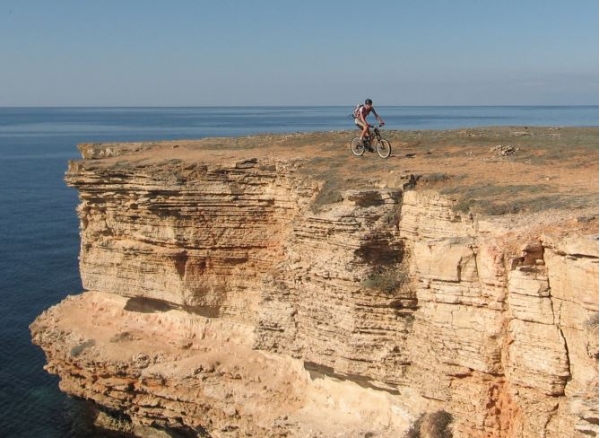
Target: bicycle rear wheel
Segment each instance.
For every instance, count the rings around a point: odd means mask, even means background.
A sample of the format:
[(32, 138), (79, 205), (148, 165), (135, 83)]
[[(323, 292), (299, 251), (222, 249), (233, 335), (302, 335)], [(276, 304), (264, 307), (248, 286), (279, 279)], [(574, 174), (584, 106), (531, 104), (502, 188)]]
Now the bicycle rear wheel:
[(378, 141), (376, 149), (378, 154), (381, 158), (388, 158), (391, 154), (391, 146), (390, 142), (384, 139), (380, 139), (382, 140)]
[(352, 139), (351, 144), (351, 149), (354, 155), (358, 156), (362, 156), (365, 152), (365, 148), (363, 140), (359, 137), (356, 137)]

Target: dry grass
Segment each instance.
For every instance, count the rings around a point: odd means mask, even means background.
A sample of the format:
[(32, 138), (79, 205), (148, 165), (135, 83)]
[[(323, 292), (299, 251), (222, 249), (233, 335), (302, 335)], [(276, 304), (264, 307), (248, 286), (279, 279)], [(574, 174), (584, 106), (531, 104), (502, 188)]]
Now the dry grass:
[[(103, 164), (87, 162), (87, 166), (113, 165), (126, 173), (127, 165), (142, 168), (154, 163), (162, 163), (166, 172), (168, 166), (189, 169), (194, 166), (229, 165), (241, 160), (256, 159), (291, 160), (298, 163), (297, 175), (318, 182), (322, 189), (316, 198), (316, 207), (338, 201), (343, 191), (376, 187), (402, 187), (408, 173), (417, 177), (416, 189), (433, 189), (455, 199), (457, 211), (470, 212), (481, 215), (527, 214), (556, 209), (586, 212), (598, 210), (598, 128), (490, 127), (456, 130), (422, 131), (382, 131), (382, 135), (392, 143), (392, 157), (383, 160), (368, 151), (363, 157), (353, 156), (348, 145), (356, 132), (350, 131), (254, 135), (246, 137), (159, 142), (136, 145), (112, 145), (113, 150), (123, 147), (123, 156), (102, 160)], [(508, 147), (515, 152), (505, 156), (498, 154), (498, 146)], [(100, 149), (106, 145), (92, 145)]]

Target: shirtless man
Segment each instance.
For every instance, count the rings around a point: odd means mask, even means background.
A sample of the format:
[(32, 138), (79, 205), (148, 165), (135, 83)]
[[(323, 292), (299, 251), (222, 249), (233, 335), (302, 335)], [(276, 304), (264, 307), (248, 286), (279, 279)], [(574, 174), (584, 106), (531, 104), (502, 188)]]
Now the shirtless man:
[(362, 141), (370, 135), (369, 127), (369, 123), (366, 121), (366, 117), (372, 112), (378, 121), (380, 125), (384, 125), (385, 123), (377, 113), (372, 105), (372, 99), (366, 99), (364, 105), (359, 106), (356, 112), (354, 122), (362, 131), (360, 135)]

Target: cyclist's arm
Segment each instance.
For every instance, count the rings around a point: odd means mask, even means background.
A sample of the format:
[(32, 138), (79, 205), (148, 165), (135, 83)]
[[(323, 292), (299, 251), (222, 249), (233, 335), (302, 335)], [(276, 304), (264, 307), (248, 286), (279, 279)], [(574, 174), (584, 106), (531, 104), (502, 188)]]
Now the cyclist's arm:
[(372, 108), (372, 111), (374, 115), (378, 121), (381, 125), (384, 125), (385, 123), (382, 118), (378, 115), (374, 108)]

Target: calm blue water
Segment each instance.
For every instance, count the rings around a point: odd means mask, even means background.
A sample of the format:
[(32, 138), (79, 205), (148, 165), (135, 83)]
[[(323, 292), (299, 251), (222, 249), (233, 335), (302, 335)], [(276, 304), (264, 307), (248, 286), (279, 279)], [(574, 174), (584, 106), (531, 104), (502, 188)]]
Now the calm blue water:
[[(209, 108), (0, 108), (0, 290), (2, 302), (0, 315), (0, 437), (85, 437), (89, 435), (81, 421), (80, 405), (58, 391), (56, 378), (43, 371), (44, 357), (41, 350), (31, 344), (28, 326), (37, 315), (69, 294), (79, 293), (82, 289), (78, 273), (78, 223), (75, 212), (77, 193), (64, 185), (63, 178), (68, 160), (78, 158), (76, 143), (85, 142), (124, 141), (196, 138), (211, 136), (240, 136), (263, 132), (332, 131), (353, 129), (350, 107)], [(501, 125), (530, 126), (598, 126), (598, 106), (578, 107), (376, 107), (389, 129), (423, 130)]]

